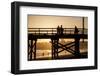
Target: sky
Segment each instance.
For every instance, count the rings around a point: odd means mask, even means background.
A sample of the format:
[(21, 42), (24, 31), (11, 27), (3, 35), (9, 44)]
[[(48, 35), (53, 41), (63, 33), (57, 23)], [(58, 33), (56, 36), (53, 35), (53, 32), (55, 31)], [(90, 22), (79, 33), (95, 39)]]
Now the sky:
[[(27, 19), (28, 17), (28, 28), (57, 28), (58, 24), (60, 26), (61, 24), (63, 28), (75, 28), (76, 25), (78, 28), (82, 28), (83, 21), (82, 23), (82, 21), (83, 17), (71, 16), (52, 16), (38, 15), (28, 15)], [(84, 17), (84, 27), (87, 28), (88, 26), (88, 18), (86, 17)], [(51, 40), (49, 39), (40, 39), (37, 41), (42, 42), (48, 42)]]
[[(67, 16), (50, 16), (36, 15), (28, 15), (28, 28), (57, 28), (58, 25), (61, 25), (65, 28), (74, 28), (76, 25), (78, 28), (82, 28), (82, 23), (83, 25), (82, 20), (83, 17)], [(86, 29), (88, 26), (88, 18), (86, 17), (84, 17), (84, 25)]]

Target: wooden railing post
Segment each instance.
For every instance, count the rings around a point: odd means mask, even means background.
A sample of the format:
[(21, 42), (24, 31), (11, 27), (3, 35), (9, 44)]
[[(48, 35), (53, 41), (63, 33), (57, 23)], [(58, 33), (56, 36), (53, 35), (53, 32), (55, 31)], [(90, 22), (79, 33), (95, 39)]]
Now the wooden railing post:
[(39, 29), (39, 36), (40, 34), (40, 27)]
[(52, 29), (52, 36), (53, 34), (53, 27)]
[(80, 47), (79, 49), (80, 45), (80, 35), (77, 33), (79, 32), (77, 27), (75, 25), (75, 33), (74, 31), (75, 37), (75, 55), (76, 57), (80, 57), (81, 56), (80, 53)]

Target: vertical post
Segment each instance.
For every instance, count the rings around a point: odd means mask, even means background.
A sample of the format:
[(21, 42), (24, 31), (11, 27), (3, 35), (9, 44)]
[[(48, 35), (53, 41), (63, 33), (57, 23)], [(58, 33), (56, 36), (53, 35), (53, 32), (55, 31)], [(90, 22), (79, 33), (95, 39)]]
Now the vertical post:
[(65, 35), (66, 33), (66, 28), (65, 30)]
[(55, 50), (56, 52), (55, 48), (56, 46), (55, 45), (55, 41), (54, 39), (53, 48), (54, 60), (56, 57), (56, 53)]
[(50, 40), (52, 40), (52, 59), (54, 59), (58, 58), (58, 43), (59, 39), (54, 39), (56, 38)]
[(52, 60), (54, 58), (54, 54), (53, 43), (53, 39), (51, 39), (52, 47)]
[[(82, 17), (82, 22), (83, 26), (82, 33), (84, 36), (84, 17)], [(83, 37), (83, 41), (84, 43), (84, 39)]]
[(80, 42), (80, 38), (77, 36), (75, 39), (75, 55), (78, 57), (80, 57), (80, 48), (79, 50)]
[(58, 57), (58, 43), (59, 39), (58, 38), (54, 40), (54, 58), (57, 59)]
[(36, 60), (36, 45), (37, 39), (35, 39), (34, 48), (34, 60)]
[(56, 44), (56, 58), (58, 58), (58, 43), (59, 39), (57, 37)]
[(52, 36), (53, 34), (53, 27), (52, 29)]
[(40, 27), (39, 29), (39, 36), (40, 34)]
[(29, 57), (30, 49), (29, 50), (30, 46), (29, 39), (28, 40), (28, 52), (27, 57), (29, 61)]
[(74, 31), (75, 37), (75, 55), (76, 57), (80, 57), (80, 48), (79, 50), (80, 42), (80, 35), (77, 33), (79, 32), (77, 27), (75, 25), (75, 33)]
[(30, 51), (30, 60), (32, 60), (32, 56), (33, 48), (33, 40), (31, 38), (31, 42)]

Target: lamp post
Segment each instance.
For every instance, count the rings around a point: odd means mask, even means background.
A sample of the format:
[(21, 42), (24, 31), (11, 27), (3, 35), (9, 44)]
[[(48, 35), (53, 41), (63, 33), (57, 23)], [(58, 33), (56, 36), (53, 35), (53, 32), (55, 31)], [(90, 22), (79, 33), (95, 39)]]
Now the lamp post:
[[(84, 17), (82, 17), (82, 33), (84, 36)], [(84, 39), (83, 37), (83, 41), (84, 43)]]

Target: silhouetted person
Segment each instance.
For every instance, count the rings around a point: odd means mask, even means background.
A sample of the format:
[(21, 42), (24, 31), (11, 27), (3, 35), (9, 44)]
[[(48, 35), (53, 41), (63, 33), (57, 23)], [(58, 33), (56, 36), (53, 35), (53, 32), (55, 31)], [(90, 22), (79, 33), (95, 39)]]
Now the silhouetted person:
[(60, 33), (60, 28), (58, 24), (57, 31), (58, 36)]
[(65, 29), (62, 28), (62, 24), (60, 28), (58, 25), (57, 30), (57, 34), (59, 35), (63, 34), (63, 30)]
[(63, 26), (61, 24), (60, 33), (61, 34), (63, 34), (63, 30), (65, 30), (61, 27)]
[(74, 34), (78, 34), (79, 31), (77, 27), (75, 25), (75, 29)]

